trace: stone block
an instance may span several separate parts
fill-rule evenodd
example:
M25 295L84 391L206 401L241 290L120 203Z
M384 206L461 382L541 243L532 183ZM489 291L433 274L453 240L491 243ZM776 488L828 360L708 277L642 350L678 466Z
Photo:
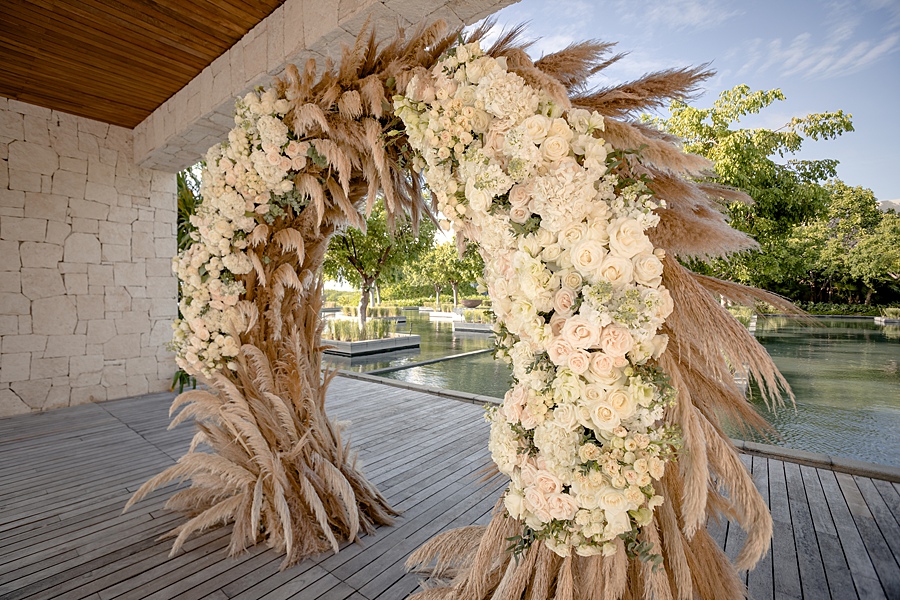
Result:
M60 382L58 385L54 380L54 384L50 389L47 397L41 409L45 411L69 406L69 399L71 389L68 384L68 378L64 378L64 383Z
M130 224L136 221L138 217L137 209L124 207L112 207L109 212L108 221L116 223L125 223Z
M105 295L86 294L77 296L76 300L77 304L77 314L79 321L89 321L93 320L104 319L106 315L105 308Z
M69 360L69 373L73 386L78 387L93 385L99 385L104 365L104 359L102 355L84 355L82 356L72 356Z
M2 271L0 274L0 293L22 293L21 274L22 273L13 271Z
M104 221L99 223L99 239L102 244L108 244L127 245L131 242L132 230L130 224Z
M161 299L170 298L174 300L177 295L177 279L172 276L157 278L147 278L147 297L157 299Z
M0 240L0 271L17 271L21 268L20 255L20 246L19 242L10 240Z
M133 396L140 395L149 393L149 384L146 375L133 375L127 377L127 396Z
M308 46L305 34L305 22L310 17L306 13L314 3L303 0L287 0L283 5L283 17L281 21L283 25L282 40L282 62ZM323 3L318 4L334 4L334 27L337 23L337 2ZM297 65L302 69L303 65ZM270 66L270 70L274 67Z
M45 351L47 343L47 336L31 335L4 335L2 342L2 352L4 355L30 352L41 353Z
M158 258L171 260L177 252L177 239L173 236L169 237L155 238L154 243L156 257Z
M131 237L132 258L156 258L156 249L154 243L154 236L150 233L142 233L133 233Z
M70 198L69 203L69 215L73 217L92 219L103 221L107 220L110 209L109 205L93 201Z
M163 258L154 258L145 260L147 278L154 277L167 277L172 276L172 263L171 259Z
M44 335L68 335L73 334L77 323L77 311L74 299L64 296L59 296L50 298L41 298L33 301L31 314L33 319L32 329L35 334Z
M101 402L107 400L107 389L100 385L91 385L84 387L73 387L70 394L70 406L76 406L94 402Z
M53 176L53 194L79 198L86 197L86 173L80 173L62 170L57 170Z
M115 187L119 195L128 195L144 197L150 196L150 182L135 178L124 178L116 176Z
M117 334L121 335L126 334L143 333L151 330L151 322L147 314L143 314L132 311L125 311L121 318L115 320Z
M55 221L49 221L47 225L46 238L46 243L57 244L62 246L71 231L71 227L66 223Z
M49 336L47 348L44 353L44 358L58 357L81 356L85 354L85 350L87 337L85 333L72 335Z
M114 265L115 286L142 286L146 285L146 273L145 266L143 262L137 263L118 263Z
M9 336L18 334L18 317L14 315L0 315L0 336Z
M47 399L52 383L49 379L36 380L20 381L13 383L10 387L22 401L34 410L43 410L45 402Z
M90 264L88 267L89 286L109 286L114 285L114 274L112 265L106 265Z
M33 356L31 364L31 379L51 379L55 377L67 377L69 374L69 357L37 358Z
M32 172L13 170L9 170L9 190L41 192L42 181L41 174Z
M0 392L0 418L8 417L23 414L27 414L31 412L31 408L19 398L19 396L9 389L2 389ZM0 115L4 114L0 111Z
M127 334L125 335L118 335L104 344L103 356L110 360L119 359L137 358L141 356L140 334Z
M148 341L149 347L158 347L163 346L172 340L173 331L171 322L162 320L157 320L153 322Z
M20 218L24 217L24 209L12 208L0 207L0 217L13 217Z
M25 315L19 315L18 318L19 327L18 332L19 335L29 335L33 333L32 326L32 316L29 314Z
M5 110L0 110L0 139L7 139L20 140L24 139L24 119L22 114L16 112Z
M80 159L62 156L60 158L60 169L66 171L73 172L71 173L87 174L87 169L88 161L85 159Z
M79 131L78 136L78 150L88 155L97 155L99 152L99 141L98 137L86 132Z
M11 315L30 315L31 303L29 299L20 293L0 293L0 314Z
M21 252L22 266L24 267L57 269L59 263L63 257L63 247L60 245L47 243L31 242L23 242L21 246Z
M127 261L131 260L131 249L130 245L104 244L103 243L101 255L103 262L110 262Z
M67 295L88 295L88 275L84 273L69 273L64 276L64 282Z
M175 193L163 192L151 192L150 197L150 206L153 208L172 211L177 209L177 202Z
M99 185L111 187L114 186L115 178L115 169L114 165L106 164L101 161L99 156L90 156L88 159L87 182Z
M25 195L24 211L25 217L46 219L56 221L65 221L67 215L68 201L66 197L61 195L27 192Z
M127 379L125 372L125 360L113 360L105 359L101 379L101 384L107 388L111 388L126 385Z
M68 262L92 264L99 264L101 261L101 247L100 242L97 237L91 234L83 233L73 233L65 240L64 251L64 261Z
M87 233L95 235L95 236L99 234L99 221L95 219L73 218L71 220L72 231L78 233Z
M153 304L150 310L150 314L151 318L167 319L167 324L177 316L177 302L173 299L153 299Z
M9 166L12 171L18 171L33 172L48 175L52 175L59 167L59 156L53 149L48 146L17 140L9 144Z
M0 223L0 238L7 240L44 242L47 229L47 219L28 218L4 217Z
M23 268L21 272L22 278L22 294L33 300L65 295L66 291L61 274L56 269L36 268Z
M26 192L17 190L8 190L0 189L0 207L16 208L20 208L24 209L25 205L25 196Z
M48 147L50 146L50 141L48 125L48 120L31 115L24 115L24 140L29 142Z
M30 378L31 353L4 353L0 362L0 383L8 383L26 381Z
M106 149L116 150L115 151L128 157L134 157L133 130L111 125L109 131L105 140L104 140L106 148L101 148L101 152Z
M150 357L144 357L134 358L126 360L126 376L129 378L134 375L151 375L155 377L157 375L158 367L158 362L154 355Z
M116 336L116 330L114 321L100 320L92 320L87 322L87 342L88 346L93 345L104 344L112 339Z
M52 177L49 175L41 175L41 187L40 192L46 194L50 194L52 191Z
M116 286L111 286L106 288L105 295L105 310L113 312L123 312L131 310L131 296L125 288Z
M47 120L51 119L52 111L49 109L28 103L10 98L8 101L8 110L17 112L23 115L32 115Z

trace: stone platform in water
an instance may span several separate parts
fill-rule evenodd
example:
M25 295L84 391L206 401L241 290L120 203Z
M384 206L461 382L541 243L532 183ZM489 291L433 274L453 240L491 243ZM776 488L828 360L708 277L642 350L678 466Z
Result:
M417 587L417 577L404 573L403 562L412 551L439 531L487 521L494 502L503 489L502 481L482 482L477 472L490 463L482 408L473 404L364 380L337 377L329 389L327 409L332 419L353 421L349 429L367 475L402 513L393 527L385 527L359 545L346 545L338 555L322 555L279 573L280 556L261 545L234 560L225 554L230 528L218 528L190 540L181 554L169 559L171 540L155 540L182 521L184 517L161 508L175 487L161 489L123 515L121 511L129 496L145 481L176 461L187 449L194 429L186 423L169 432L167 411L174 394L156 394L0 420L0 599L26 598L155 599L210 599L399 600ZM752 598L900 599L900 484L757 455L741 456L774 514L775 534L772 551L746 579ZM744 536L736 526L710 524L713 537L735 556Z

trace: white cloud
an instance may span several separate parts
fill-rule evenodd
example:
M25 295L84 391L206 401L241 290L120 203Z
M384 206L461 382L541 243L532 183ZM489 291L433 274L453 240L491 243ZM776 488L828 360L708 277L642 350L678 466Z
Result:
M664 26L669 29L685 29L700 30L714 28L741 14L741 11L731 7L730 2L719 0L668 0L664 2L653 0L636 1L631 0L619 3L618 9L623 11L630 20L638 22Z

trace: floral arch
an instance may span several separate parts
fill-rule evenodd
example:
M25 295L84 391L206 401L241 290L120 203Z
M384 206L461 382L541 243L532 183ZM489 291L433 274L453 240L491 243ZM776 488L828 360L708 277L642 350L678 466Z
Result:
M395 512L355 467L353 452L324 412L325 389L334 373L321 374L319 269L331 235L345 226L364 227L362 215L382 195L390 218L419 220L431 209L450 222L461 237L478 242L486 263L484 277L496 311L498 347L513 365L515 384L500 407L490 412L492 458L510 482L489 526L445 532L412 555L410 567L429 565L436 582L421 598L716 598L744 596L737 570L751 567L768 551L772 518L719 423L723 414L755 427L766 427L734 382L734 368L753 376L775 402L787 387L762 348L716 301L714 294L740 301L761 297L779 306L784 303L762 292L692 274L673 257L719 255L752 246L752 241L729 227L716 207L735 192L701 181L710 166L704 159L682 153L676 140L628 118L631 114L689 94L709 73L698 69L664 71L612 89L584 90L586 79L615 61L608 44L581 43L533 62L514 31L482 50L485 27L464 38L438 23L378 46L372 33L345 50L339 65L291 67L283 79L238 101L233 131L208 153L194 244L175 259L183 296L174 342L180 367L208 381L210 391L188 391L175 400L173 425L193 417L199 429L186 456L138 490L129 505L166 482L190 477L192 486L174 494L167 505L194 514L174 531L176 551L191 533L222 522L235 522L229 550L235 554L263 539L285 555L285 566L390 522ZM733 566L704 529L708 514L734 518L748 533L746 545ZM432 191L434 207L422 203L422 179Z

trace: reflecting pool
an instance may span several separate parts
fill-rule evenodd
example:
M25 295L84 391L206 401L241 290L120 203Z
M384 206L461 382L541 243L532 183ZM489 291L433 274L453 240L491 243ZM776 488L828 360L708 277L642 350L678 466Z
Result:
M796 406L787 405L770 411L755 392L750 400L775 428L778 436L756 441L871 462L900 466L900 326L876 326L871 319L850 319L838 318L816 319L812 324L786 317L760 317L757 326L757 338L766 347L792 387L796 396ZM384 377L444 388L502 398L510 383L510 369L486 353L384 373ZM365 357L365 363L339 366L359 371L411 364L424 360L491 347L491 337L479 334L452 334L451 323L431 323L426 316L408 313L410 331L423 337L420 353L400 356Z

